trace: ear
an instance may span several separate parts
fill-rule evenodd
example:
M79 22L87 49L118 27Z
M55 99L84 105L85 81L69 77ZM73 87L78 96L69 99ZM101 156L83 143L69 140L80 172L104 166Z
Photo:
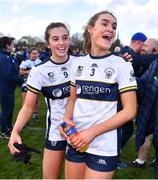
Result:
M50 48L49 43L50 42L46 42L45 44L47 48Z
M93 27L89 25L87 28L87 31L91 34L93 30Z

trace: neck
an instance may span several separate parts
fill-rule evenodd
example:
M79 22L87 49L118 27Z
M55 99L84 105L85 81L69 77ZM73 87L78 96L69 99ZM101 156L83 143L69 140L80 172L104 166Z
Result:
M67 55L64 57L54 57L53 54L50 58L53 62L58 63L63 63L67 61L68 57L68 55Z
M91 55L94 56L102 56L112 53L108 50L100 51L97 51L91 50Z

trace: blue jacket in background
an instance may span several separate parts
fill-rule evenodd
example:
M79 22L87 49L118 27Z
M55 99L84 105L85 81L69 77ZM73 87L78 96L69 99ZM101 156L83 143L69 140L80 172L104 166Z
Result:
M137 126L136 135L136 145L138 149L143 145L145 141L145 137L149 135L149 134L153 134L153 140L157 153L158 151L158 59L154 61L153 61L149 68L142 77L137 79L138 85L138 97L139 107L137 116L136 121Z
M5 50L0 50L0 95L6 95L11 93L16 89L17 85L21 84L23 80L22 79L19 74L18 69L18 64L16 62L13 57L11 57L10 53L9 53Z
M137 77L141 77L146 71L149 67L149 66L154 60L158 58L158 54L142 55L137 54L135 51L128 46L124 46L118 54L123 54L127 52L129 54L130 54L133 59L131 62L135 73L136 78Z

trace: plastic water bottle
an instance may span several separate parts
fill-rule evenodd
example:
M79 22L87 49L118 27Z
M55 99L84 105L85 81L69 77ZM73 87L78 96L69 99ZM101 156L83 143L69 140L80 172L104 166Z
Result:
M68 138L67 140L69 144L70 143L71 145L71 138L72 138L79 133L75 127L73 126L68 126L68 124L64 121L62 121L61 125L64 130L64 131L66 134ZM88 146L84 146L83 148L79 149L79 152L85 152L87 150Z

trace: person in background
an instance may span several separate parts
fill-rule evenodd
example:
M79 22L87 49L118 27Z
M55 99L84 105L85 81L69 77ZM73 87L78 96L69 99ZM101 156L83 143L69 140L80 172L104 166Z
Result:
M120 47L116 47L116 49L114 51L115 54L121 55L126 54L128 53L131 57L131 59L127 58L124 59L127 61L131 61L134 71L134 73L136 77L138 76L140 67L138 65L138 67L133 64L133 57L137 55L140 55L141 49L144 43L147 38L145 34L141 32L138 32L132 35L129 46L125 46L121 49ZM120 127L122 134L122 143L121 147L123 148L127 143L133 133L133 121L130 121L124 124L124 125ZM118 167L116 168L121 169L123 169L128 167L128 164L125 162L121 160L119 160ZM119 100L118 106L118 110L120 110L122 107L121 103Z
M144 33L138 32L134 34L131 39L130 44L129 46L125 46L121 49L119 53L123 54L126 53L130 54L132 57L133 59L133 56L138 55L140 55L141 50L144 43L147 39L146 35ZM132 65L134 69L135 75L136 77L140 77L140 66L137 65L139 64L135 65L135 62L134 64L132 60Z
M156 59L158 58L158 40L154 38L148 38L144 43L141 50L140 54L141 58L140 57L137 61L133 60L132 63L132 65L135 66L139 67L139 75L135 77L141 77L146 71L149 67L149 66L152 62L152 61ZM144 59L144 64L141 64L140 59L144 57L149 57L149 58L149 60L145 60L147 59ZM155 58L152 58L153 59L151 62L150 60L149 62L150 58L151 60L150 56L153 57L152 56ZM152 55L155 55L155 57L154 56Z
M136 140L136 146L140 153L140 151L146 142L146 137L147 137L151 134L153 134L153 144L155 148L155 179L158 179L158 107L158 59L156 59L156 60L152 62L148 69L138 81L138 98L140 98L141 102L140 106L139 107L137 118ZM140 161L140 162L136 160L137 164L133 162L133 165L135 165L135 167L143 167L145 163Z
M27 53L25 52L27 52L26 47L17 46L16 49L15 54L15 58L18 64L19 65L20 65L22 61L28 59Z
M15 96L15 90L18 85L21 85L23 81L19 74L18 69L18 65L15 60L13 56L11 56L12 49L14 49L14 38L6 36L4 36L0 38L0 104L1 108L0 119L0 124L1 130L0 137L3 138L9 139L11 131L12 131L12 122L14 106Z
M136 96L136 92L137 87L135 78L133 75L133 69L130 62L127 62L122 58L113 54L109 50L115 37L117 25L117 21L115 17L111 12L105 11L101 11L91 17L86 27L83 35L84 37L84 48L87 54L86 56L78 57L72 65L71 71L70 92L70 96L63 119L70 126L75 124L76 128L79 133L71 139L72 146L69 145L66 153L65 172L65 179L110 179L112 178L117 167L120 149L120 137L121 135L118 128L135 117L137 107ZM123 107L118 113L117 108L119 93ZM86 146L88 147L86 151L82 153L78 151ZM61 133L63 137L67 137L62 128L61 129Z
M137 77L141 77L148 68L151 63L156 59L158 58L158 53L155 53L155 49L154 52L152 54L140 53L144 43L147 39L146 35L140 32L138 32L133 35L131 39L130 45L128 46L123 47L117 54L121 54L128 53L130 56L131 54L132 61L132 65L134 69L135 75ZM155 46L155 44L150 44L153 46ZM154 43L156 43L155 41Z
M38 96L40 92L44 95L47 106L47 112L46 123L47 127L45 137L45 144L43 162L43 179L59 179L61 167L64 160L65 152L67 141L62 137L61 137L59 129L62 117L65 111L65 107L67 103L67 100L70 94L70 88L69 84L70 78L70 72L71 64L74 58L74 57L68 55L68 51L70 43L70 36L69 31L66 25L60 22L54 22L49 24L45 32L45 39L48 47L51 51L51 56L46 59L40 64L37 66L32 68L29 74L27 81L27 86L28 90L26 96L24 104L18 115L16 122L12 131L8 146L12 154L20 152L14 147L14 143L22 143L21 137L19 135L20 132L29 119L34 109Z
M139 48L139 53L140 54L136 53L129 48L126 48L121 52L124 53L128 52L131 56L133 58L131 62L135 72L134 72L136 77L139 78L146 71L149 66L149 64L153 61L156 56L158 52L156 51L158 46L158 42L157 39L150 38L145 40L141 50L141 52ZM142 165L136 162L138 161L141 162L145 162L141 160L145 160L147 155L148 149L150 146L150 139L146 137L146 141L140 150L138 154L139 154L137 160L137 161L127 162L127 163L123 161L120 161L118 165L118 169L121 169L129 167L127 166L141 167L145 167L145 164L142 164ZM133 133L133 123L132 121L127 123L121 127L123 136L122 143L122 148L124 147ZM133 35L132 39L142 39L142 42L145 38L143 34L136 33L137 34ZM149 61L145 58L149 56ZM126 60L128 61L127 57ZM118 108L121 108L121 104L120 107ZM139 102L140 104L142 103L140 102ZM139 36L137 35L139 34ZM136 49L135 47L134 49ZM138 50L137 51L138 53ZM140 158L140 161L139 160Z
M137 77L139 73L140 70L139 66L135 66L133 63L133 56L138 55L140 55L141 49L144 43L147 38L145 34L141 32L138 32L132 35L129 46L125 46L119 51L114 51L118 54L123 54L127 53L132 56L132 61L131 61L134 71L135 76ZM126 123L121 127L120 128L122 132L122 149L125 146L132 135L133 133L133 121L130 121ZM123 169L128 167L128 164L125 162L121 160L120 160L118 164L118 169ZM118 110L122 108L122 106L120 102L119 101ZM127 59L126 57L126 61L130 61Z
M39 64L40 62L41 64L41 60L37 57L39 57L38 49L36 48L31 48L29 52L29 59L25 60L22 61L19 67L19 71L24 80L24 82L21 87L22 93L22 105L23 105L26 97L27 87L27 83L26 85L28 74L29 76L29 73L32 68L33 67ZM33 119L36 120L38 119L38 99L34 108L33 115Z
M47 47L42 47L44 48L40 48L39 55L39 59L42 61L51 56L51 52L49 48Z
M146 136L144 144L140 147L138 153L138 157L133 161L129 163L130 166L135 167L139 167L144 168L146 165L147 156L150 146L151 142L150 138L151 138L150 136ZM145 55L154 54L158 54L158 39L150 38L148 38L144 43L143 47L142 48L141 53L142 55L147 54ZM141 110L143 106L144 113L146 110L144 109L148 109L147 107L145 108L145 104L146 104L144 100L143 101L143 96L144 92L143 91L146 91L144 86L141 85L140 87L138 86L139 90L138 88L138 96L140 100L138 101L139 103L138 115L136 119L136 124L140 124L141 121L142 123L141 117L142 119L142 115L140 115L140 111L141 113L143 112ZM148 84L148 81L145 79L144 81L144 77L147 78L146 74L143 74L142 77L138 78L138 82L141 81L142 81L143 84ZM140 98L140 94L141 94L142 98ZM148 102L150 103L150 97ZM146 73L149 73L150 70ZM153 84L151 87L154 85L154 82ZM153 108L154 110L154 106L153 104ZM139 94L140 90L141 92ZM149 75L150 78L150 73ZM143 123L142 126L143 128ZM151 65L150 69L151 67L152 67Z

